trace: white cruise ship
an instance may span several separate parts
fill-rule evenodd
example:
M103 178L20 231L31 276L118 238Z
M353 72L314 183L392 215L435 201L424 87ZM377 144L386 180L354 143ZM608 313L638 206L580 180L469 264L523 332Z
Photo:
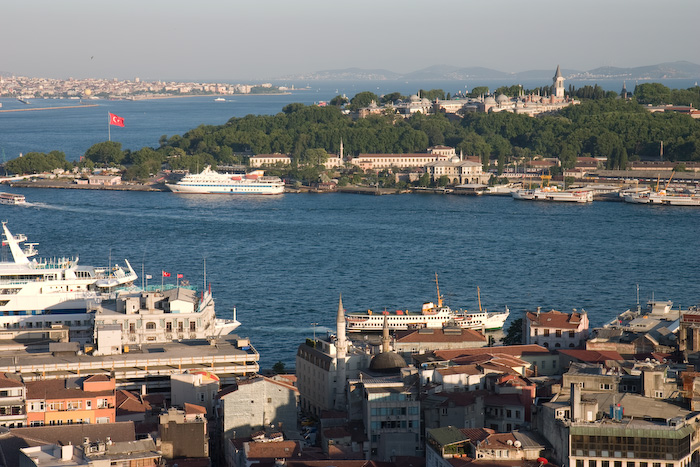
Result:
M284 183L279 177L269 176L264 176L264 171L259 170L244 174L228 174L216 172L208 165L200 174L188 174L175 184L166 184L166 187L175 193L202 194L235 194L268 195L280 194L284 193Z
M68 325L71 329L71 338L84 341L90 339L92 332L92 320L86 311L113 292L118 287L132 284L138 277L127 260L124 268L116 265L109 267L98 267L78 265L78 258L39 259L31 258L37 254L36 243L26 243L27 238L23 235L12 235L3 221L3 245L8 246L13 260L0 262L0 328L49 328L53 325Z

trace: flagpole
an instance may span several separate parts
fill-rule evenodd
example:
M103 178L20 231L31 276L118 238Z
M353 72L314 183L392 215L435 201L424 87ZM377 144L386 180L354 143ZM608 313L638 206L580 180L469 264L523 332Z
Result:
M108 141L111 141L111 119L108 111Z
M165 290L164 289L164 275L162 271L161 276L161 283L162 281L161 287L161 291Z

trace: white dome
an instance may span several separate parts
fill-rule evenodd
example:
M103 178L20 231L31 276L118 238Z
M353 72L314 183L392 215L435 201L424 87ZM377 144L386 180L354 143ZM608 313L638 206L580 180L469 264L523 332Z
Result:
M501 94L497 96L496 100L499 104L500 103L506 102L510 100L508 97L503 94Z

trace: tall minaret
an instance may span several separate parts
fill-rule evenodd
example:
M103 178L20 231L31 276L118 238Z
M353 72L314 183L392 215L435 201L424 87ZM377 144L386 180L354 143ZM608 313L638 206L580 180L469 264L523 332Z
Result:
M565 98L564 79L560 71L560 67L558 64L555 75L553 78L553 84L555 89L554 92L554 96L557 98Z
M346 326L344 314L344 310L342 300L342 293L339 298L339 302L336 320L336 377L335 400L334 406L335 410L347 410L346 404L345 391L347 376L346 364L347 354Z
M384 315L382 333L382 348L381 352L386 353L390 351L390 341L388 325L387 315Z
M344 149L342 137L340 141L339 158L342 160L344 156Z

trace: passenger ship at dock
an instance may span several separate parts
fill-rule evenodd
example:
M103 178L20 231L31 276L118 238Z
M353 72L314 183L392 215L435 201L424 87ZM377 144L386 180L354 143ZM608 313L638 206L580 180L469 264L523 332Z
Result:
M196 194L234 194L265 195L284 194L284 182L278 177L264 176L264 171L259 170L244 174L229 174L216 172L208 165L200 174L188 174L175 184L166 184L166 187L175 193Z
M195 292L184 292L185 287L176 287L177 292L168 292L169 287L149 291L133 286L138 277L127 260L125 268L116 265L109 267L98 267L79 265L78 258L30 259L37 254L36 243L26 243L27 237L23 235L13 235L3 221L3 244L9 247L13 261L0 261L0 333L11 334L18 336L59 329L64 326L68 329L70 340L82 343L93 342L96 332L96 317L101 314L100 310L115 308L122 314L127 313L124 304L132 297L155 296L148 303L156 303L165 299L168 307L179 307L176 312L180 320L172 319L173 329L171 333L175 338L212 337L228 334L241 324L234 318L227 320L216 318L211 293L202 293L202 300L194 300ZM164 312L163 307L144 305L151 320ZM192 322L196 319L196 324L181 331L177 327L179 322ZM192 321L183 308L192 313ZM116 323L114 314L108 322ZM169 294L174 294L172 300L168 301Z
M455 311L444 305L438 287L438 305L431 302L424 303L420 312L412 312L408 310L398 310L394 312L385 311L376 313L371 311L350 313L345 314L347 332L361 332L382 331L385 316L389 330L405 330L409 329L455 327L488 331L501 329L509 315L508 307L504 312L488 312L480 309L477 313L460 310Z

